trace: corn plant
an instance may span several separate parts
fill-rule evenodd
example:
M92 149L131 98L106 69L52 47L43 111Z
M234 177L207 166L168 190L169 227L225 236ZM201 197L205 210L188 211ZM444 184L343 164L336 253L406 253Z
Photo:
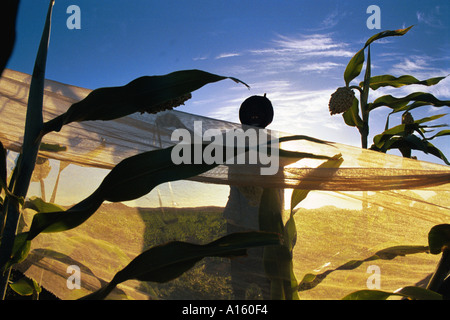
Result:
M46 61L50 32L51 16L54 0L51 0L49 6L32 76L28 101L23 145L15 167L7 185L6 166L6 151L0 143L0 189L4 195L0 200L2 212L0 254L0 289L4 298L7 289L10 272L13 265L26 259L33 239L41 233L61 232L75 228L87 221L105 201L118 202L136 199L148 193L159 184L166 182L193 177L214 168L217 164L185 164L175 165L171 158L171 151L173 147L146 152L124 159L114 167L92 194L67 210L55 204L42 202L41 210L33 217L29 230L17 234L18 222L35 166L37 162L40 148L47 146L41 142L47 133L60 131L67 123L87 121L105 121L117 119L136 112L155 113L173 108L183 103L190 98L192 92L208 84L227 79L249 87L237 78L221 76L198 70L183 70L160 76L145 76L138 78L123 86L117 87L100 88L92 91L86 98L74 104L63 114L47 122L43 122L43 95ZM107 285L84 298L89 299L103 299L121 282L131 279L155 282L166 282L176 278L191 268L204 257L232 257L245 255L248 248L262 246L273 246L280 245L280 236L277 232L259 231L230 234L207 244L201 245L175 241L153 247L139 255L113 277ZM280 150L281 156L290 157L296 160L307 157L318 159L329 159L329 157L297 152ZM11 286L22 292L38 292L34 282L28 282L28 287L24 281ZM302 136L292 136L284 139L308 139Z
M397 77L390 75L371 76L371 53L370 48L372 43L385 37L402 36L409 32L413 26L403 29L384 31L376 34L368 39L363 47L351 58L344 72L345 87L340 87L331 96L329 103L330 115L341 114L346 125L356 127L360 134L362 148L368 148L369 124L369 116L371 111L384 106L393 110L387 116L384 131L374 136L370 149L382 152L398 148L403 157L412 158L412 150L417 150L437 157L450 166L450 163L442 152L429 141L439 137L450 135L450 130L442 130L429 137L425 135L435 128L449 127L445 124L431 125L424 125L424 123L436 120L447 114L441 114L416 120L411 115L412 110L427 106L433 106L438 108L450 106L450 101L438 99L430 93L420 92L415 92L403 97L397 98L391 95L384 95L369 103L369 91L385 87L399 88L408 85L434 86L447 77L446 76L436 77L424 80L420 80L410 75L404 75ZM448 296L448 279L450 262L448 249L449 239L449 224L434 226L429 233L429 247L402 246L400 251L404 254L429 251L433 254L438 254L442 252L442 257L426 289L412 286L405 287L395 292L389 292L377 290L360 290L347 295L344 299L349 300L386 299L392 296L396 296L411 299L441 299ZM354 268L363 262L378 259L387 252L396 257L399 248L389 248L384 252L375 254L374 256L364 260L353 261L340 268L346 270ZM390 116L397 113L402 113L401 124L390 128L389 124ZM307 275L301 283L306 287L310 287L313 282L320 282L320 278L313 275ZM366 62L364 78L358 85L351 85L352 81L361 74L364 62ZM354 90L360 93L359 100L355 95ZM367 48L367 60L365 52Z
M411 111L425 106L444 107L450 105L450 101L441 101L431 94L423 92L415 92L403 97L396 98L391 95L384 95L369 103L369 92L384 87L398 88L408 85L417 85L430 86L438 84L445 76L431 78L424 80L420 80L410 75L404 75L397 77L390 75L371 76L371 46L375 41L387 37L404 36L413 26L403 29L384 31L376 34L368 39L363 47L350 60L344 72L345 87L340 87L332 95L329 102L330 115L341 114L346 125L357 128L361 137L361 144L362 148L368 148L369 124L369 116L371 111L383 106L392 109L386 120L385 129L382 133L375 135L371 149L383 152L394 149L398 149L404 157L412 157L411 150L417 150L438 157L447 164L450 164L443 153L430 142L430 140L450 134L450 130L442 130L428 137L424 134L435 128L448 126L443 124L430 126L423 124L440 118L446 114L437 115L416 120L411 116ZM389 119L391 115L397 113L402 113L402 123L389 129ZM364 63L366 61L364 79L357 85L350 84L361 73ZM355 95L354 89L359 93L359 100ZM367 48L367 59L365 52ZM418 133L418 136L413 133Z

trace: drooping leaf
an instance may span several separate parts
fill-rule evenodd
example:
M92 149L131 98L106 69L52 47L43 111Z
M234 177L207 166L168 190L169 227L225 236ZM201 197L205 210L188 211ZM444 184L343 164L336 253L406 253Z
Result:
M374 102L369 104L369 110L373 110L376 108L383 106L389 107L395 111L404 110L405 106L407 106L409 102L413 101L421 104L420 106L426 105L430 105L438 107L446 106L450 106L450 100L440 100L431 94L422 92L415 92L404 97L398 98L394 97L391 95L385 95L376 99Z
M450 162L446 157L443 152L431 143L428 140L427 143L427 147L428 153L433 155L439 158L443 161L448 165L450 165Z
M421 253L425 253L429 251L429 247L425 246L403 245L401 246L396 246L390 247L377 251L374 256L380 259L387 260L391 260L399 256L403 256L411 254Z
M186 179L203 173L215 167L219 163L206 164L203 160L199 163L195 163L193 157L190 163L175 164L172 158L172 151L174 147L163 149L155 150L136 155L123 160L114 167L104 179L98 188L88 197L79 203L65 211L49 212L40 212L34 216L29 233L29 241L42 232L58 232L68 230L76 227L83 223L92 216L104 201L119 202L137 199L149 193L153 188L162 183L172 181ZM300 159L307 157L322 159L328 159L328 156L317 156L310 154L285 151L284 156ZM207 144L198 145L193 144L186 146L191 149L191 158L196 151L203 152ZM299 135L297 139L303 139ZM201 150L196 150L197 146Z
M427 138L427 140L431 140L438 137L450 135L450 130L442 130L431 137Z
M344 79L347 87L350 83L350 82L358 76L361 72L363 64L364 64L365 58L364 52L365 48L375 41L386 37L395 36L401 36L407 33L412 27L412 26L405 29L389 30L378 33L371 37L366 41L365 46L354 55L351 59L346 68L344 72Z
M98 189L103 199L113 202L118 202L136 199L150 192L156 186L164 182L185 179L207 171L218 165L216 164L207 165L203 162L199 164L185 164L175 165L172 159L172 153L173 146L169 148L155 151L146 152L129 158L122 161L107 175Z
M173 72L169 74L160 76L145 76L138 78L123 86L99 88L91 92L87 97L71 106L65 113L50 121L45 124L41 135L53 131L59 131L63 125L73 122L77 122L91 120L110 120L120 118L138 112L144 112L155 113L165 109L170 109L184 103L189 98L191 93L207 84L227 79L243 84L248 87L245 83L235 78L222 76L213 74L199 70L183 70Z
M421 124L427 122L433 121L443 117L447 115L448 114L437 114L439 115L435 115L428 117L423 117L425 118L415 120L414 123L419 124Z
M409 27L404 29L390 30L380 32L369 38L366 42L364 48L365 48L375 41L386 37L397 36L402 36L406 34L413 26L411 26Z
M434 85L438 83L447 77L436 77L421 81L412 76L408 75L401 76L399 77L395 77L391 75L381 75L375 76L370 78L370 87L372 90L376 90L381 87L390 86L396 88L408 85L416 84L421 85L430 86ZM362 83L359 85L362 86Z
M301 181L300 184L293 190L291 198L291 202L290 207L292 212L297 205L302 201L305 199L309 192L309 190L302 189L301 185L302 185ZM341 154L337 154L317 167L320 168L337 168L343 163L344 159L343 159Z
M287 235L285 240L290 250L292 250L295 244L297 235L295 219L294 220L295 211L295 207L302 201L306 198L310 191L311 190L301 189L301 182L293 191L291 197L290 212L290 216L284 227L284 233ZM342 163L343 159L341 154L337 154L318 166L318 168L335 168L339 167Z
M320 144L331 144L328 142L323 140L308 136L304 135L291 135L287 136L279 137L276 142L279 143L287 142L291 141L304 140ZM269 143L270 145L270 140Z
M405 136L406 140L413 144L417 144L417 141L415 137L411 135L405 134L411 129L417 132L423 136L424 140L430 140L424 137L420 129L425 128L424 126L419 126L421 124L439 119L447 114L440 114L415 120L413 124L404 124L398 125L388 129L377 135L373 139L374 145L379 149L386 151L387 149L385 144L391 137L396 136ZM448 134L448 130L444 130L439 133L435 136L443 136ZM427 144L427 141L423 141L423 143ZM406 136L411 136L407 138ZM420 143L417 145L422 145Z
M190 269L199 261L206 257L233 257L245 255L248 248L263 246L279 245L280 241L279 236L273 233L259 232L245 232L230 234L208 244L203 245L193 244L185 242L173 241L166 244L155 246L144 252L131 261L126 267L117 273L108 285L93 293L82 298L84 300L95 300L104 299L118 284L128 280L135 279L143 281L162 282L166 282L176 278Z
M162 183L175 180L184 179L197 175L213 168L216 164L209 165L203 164L185 164L175 165L172 160L171 155L172 147L167 149L155 150L136 155L126 159L117 164L105 178L98 188L88 197L79 203L65 211L53 212L41 212L35 215L29 232L29 239L31 239L41 232L56 232L63 231L74 228L86 221L99 207L105 201L118 202L136 199L150 192L153 188Z
M442 160L445 164L450 165L450 163L442 151L428 141L424 139L425 140L421 140L414 136L409 136L405 138L401 138L396 142L391 144L388 149L395 149L393 148L399 149L402 145L413 150L418 150L423 152L434 156ZM393 139L396 137L392 138Z

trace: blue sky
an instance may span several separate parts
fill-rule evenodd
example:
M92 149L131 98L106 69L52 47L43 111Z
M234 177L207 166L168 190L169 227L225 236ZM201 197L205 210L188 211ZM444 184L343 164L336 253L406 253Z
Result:
M409 74L422 79L450 74L450 53L449 30L450 3L446 0L346 1L311 1L289 0L285 1L185 0L155 1L133 0L127 1L107 0L55 0L46 76L50 79L73 85L94 89L99 87L122 85L139 76L164 74L183 69L199 69L222 75L236 77L251 85L250 90L229 80L208 85L193 93L193 97L179 110L230 121L238 122L239 105L249 96L266 94L274 105L275 117L269 128L360 146L359 133L353 128L347 127L340 116L329 116L328 99L338 86L344 86L343 73L348 62L370 36L380 31L396 29L414 25L413 29L403 37L387 38L372 45L373 75L390 74L397 76ZM31 73L49 1L39 0L22 0L19 9L16 47L8 65L11 69ZM400 97L414 91L426 91L443 100L450 100L450 78L433 87L405 87L393 90L383 89L372 92L370 100L387 93ZM369 5L378 5L381 10L381 30L368 30L366 23L370 15L365 12ZM70 15L65 11L69 5L78 5L81 11L81 29L68 30L66 22ZM379 133L384 126L387 108L371 113L371 132L369 145L374 134ZM443 113L444 109L428 108L420 112L412 112L415 118ZM448 137L434 143L450 158L450 150ZM417 153L419 158L440 163L437 159ZM446 116L438 123L450 123L450 117Z

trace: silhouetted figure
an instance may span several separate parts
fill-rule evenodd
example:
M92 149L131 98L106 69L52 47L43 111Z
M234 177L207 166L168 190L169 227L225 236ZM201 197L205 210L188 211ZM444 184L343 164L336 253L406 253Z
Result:
M231 260L231 280L235 299L270 299L270 283L265 274L263 263L263 257L264 247L248 249L248 256ZM252 230L259 230L259 203L263 188L258 186L240 187L234 186L230 186L230 192L228 201L224 211L224 216L227 221L227 232L230 233L247 231ZM239 117L242 124L247 125L264 128L272 122L274 114L273 106L264 93L264 96L252 96L246 99L241 105L239 112Z

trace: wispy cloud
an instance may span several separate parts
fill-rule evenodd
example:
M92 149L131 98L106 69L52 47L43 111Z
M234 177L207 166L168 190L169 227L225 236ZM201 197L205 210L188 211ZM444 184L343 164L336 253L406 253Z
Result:
M194 57L193 60L196 61L206 60L209 58L207 57L209 56L206 55L202 56Z
M326 139L325 132L333 132L334 137L341 136L344 140L348 130L342 120L330 116L328 106L330 96L341 81L341 77L346 63L354 54L349 44L335 40L331 34L314 33L295 35L278 35L273 39L269 41L266 47L243 50L238 53L234 52L219 55L217 58L226 58L240 55L242 59L233 61L223 60L222 72L235 74L239 71L239 76L251 86L251 95L261 95L267 92L267 97L271 100L275 110L274 122L269 127L277 130L309 135ZM241 104L250 94L238 89L229 91L226 97L221 97L220 106L209 113L208 116L234 122L239 122L238 113ZM336 80L336 86L329 81L319 89L311 89L313 81L320 83L314 75L322 76L329 73L332 82ZM195 107L202 108L201 104Z
M427 55L414 55L407 57L403 58L399 63L393 65L390 72L396 75L402 75L409 74L415 76L415 77L426 78L449 75L450 70L445 70L442 68L438 68L435 62L440 58L434 58Z
M339 67L344 66L344 64L342 64L331 62L324 62L322 63L314 63L303 65L298 68L301 71L318 72L322 72L330 70Z
M257 54L266 53L285 55L291 54L297 56L302 56L306 57L317 56L351 57L354 54L350 51L345 49L346 44L337 42L332 39L331 36L324 34L313 34L311 35L301 35L297 37L290 37L279 35L279 38L273 41L275 46L273 48L262 50L253 50L252 52Z
M326 71L341 66L342 58L347 58L352 57L354 53L348 49L348 44L334 40L330 34L316 34L292 36L278 35L277 38L271 41L272 45L265 48L253 49L248 51L254 62L261 66L260 70L266 74L270 74L286 72L309 72L313 71L317 72Z
M326 16L320 22L318 26L313 28L309 28L308 30L314 32L326 30L335 28L344 17L345 19L346 13L337 9L335 9L331 12L326 14Z
M284 80L269 80L256 83L252 87L252 94L261 94L266 92L273 105L275 114L274 119L269 128L285 132L304 134L325 139L330 139L330 132L332 132L334 137L342 137L346 142L356 144L358 143L357 135L355 141L348 140L350 130L345 125L340 118L330 116L328 109L328 104L330 96L334 91L330 89L308 90L299 90L295 82ZM239 123L238 114L239 108L242 102L248 97L248 93L242 93L231 96L227 99L221 100L221 107L213 110L208 116L233 122Z
M442 21L440 17L441 15L441 11L440 6L435 6L435 7L428 11L429 12L418 11L416 12L416 16L419 23L423 23L429 26L433 27L440 28L444 27L444 23Z
M242 55L239 53L223 53L215 57L215 59L220 59L234 57Z

